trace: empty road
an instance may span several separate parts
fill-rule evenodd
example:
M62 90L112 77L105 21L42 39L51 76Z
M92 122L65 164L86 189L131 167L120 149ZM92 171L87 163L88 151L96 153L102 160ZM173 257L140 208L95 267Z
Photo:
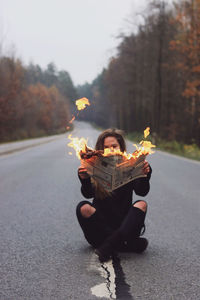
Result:
M77 170L79 162L75 155L71 156L67 152L74 151L67 147L68 140L66 134L48 142L8 153L0 156L0 300L58 300L81 299L85 300L106 299L175 300L200 300L200 163L171 155L158 151L148 157L153 170L150 193L144 198L148 203L148 210L145 236L149 241L149 246L146 252L141 255L130 253L121 253L112 261L101 265L96 257L92 248L88 245L83 236L75 216L75 210L77 203L83 199L80 190L80 183L77 177ZM94 145L99 132L86 123L76 122L76 126L71 135L88 138L90 147ZM134 150L132 143L128 142L129 152ZM134 195L134 200L143 198Z

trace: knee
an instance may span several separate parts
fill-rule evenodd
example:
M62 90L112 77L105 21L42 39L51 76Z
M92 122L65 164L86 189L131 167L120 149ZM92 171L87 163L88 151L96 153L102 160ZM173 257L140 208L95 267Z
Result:
M86 218L88 218L97 210L89 204L83 204L85 205L81 206L80 211L81 215Z
M133 206L138 208L145 212L146 212L147 208L147 204L146 201L140 200L142 201L139 201L134 204L133 205Z

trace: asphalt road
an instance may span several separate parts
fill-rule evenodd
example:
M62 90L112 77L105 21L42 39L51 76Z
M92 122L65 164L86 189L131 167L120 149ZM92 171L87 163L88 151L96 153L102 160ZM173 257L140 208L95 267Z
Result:
M0 300L55 300L81 299L86 300L103 299L180 300L200 299L200 182L199 178L200 170L200 163L163 153L158 151L148 158L153 170L150 193L144 198L149 203L146 224L147 229L145 235L149 241L148 251L141 255L130 253L119 254L114 260L102 265L98 261L91 248L85 241L75 216L76 204L82 200L79 181L77 177L77 169L79 162L77 158L67 154L72 150L67 147L68 140L66 135L54 140L19 151L0 156ZM99 132L86 123L77 123L72 136L89 137L89 144L93 146ZM129 151L134 149L129 141ZM135 201L139 198L134 196Z

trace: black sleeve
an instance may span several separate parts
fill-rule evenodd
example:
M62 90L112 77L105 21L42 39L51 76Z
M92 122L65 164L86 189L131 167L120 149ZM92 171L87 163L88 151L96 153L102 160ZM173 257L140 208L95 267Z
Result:
M136 194L140 196L146 196L148 193L150 189L150 185L149 181L151 177L152 169L150 166L150 171L147 175L147 177L143 177L133 180L132 185L133 188Z
M88 199L94 197L94 189L91 182L91 178L90 177L86 179L81 179L79 175L78 173L78 176L81 183L81 192L84 197Z

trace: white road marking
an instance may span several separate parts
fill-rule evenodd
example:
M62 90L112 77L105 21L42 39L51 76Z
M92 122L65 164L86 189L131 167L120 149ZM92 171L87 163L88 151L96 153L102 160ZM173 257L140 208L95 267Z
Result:
M90 289L92 294L97 297L102 298L112 299L116 299L116 292L115 277L115 272L113 267L112 260L109 261L105 263L101 264L97 261L97 257L94 253L91 258L90 266L90 270L93 269L98 270L98 271L102 277L106 279L106 281L105 282L95 286Z

